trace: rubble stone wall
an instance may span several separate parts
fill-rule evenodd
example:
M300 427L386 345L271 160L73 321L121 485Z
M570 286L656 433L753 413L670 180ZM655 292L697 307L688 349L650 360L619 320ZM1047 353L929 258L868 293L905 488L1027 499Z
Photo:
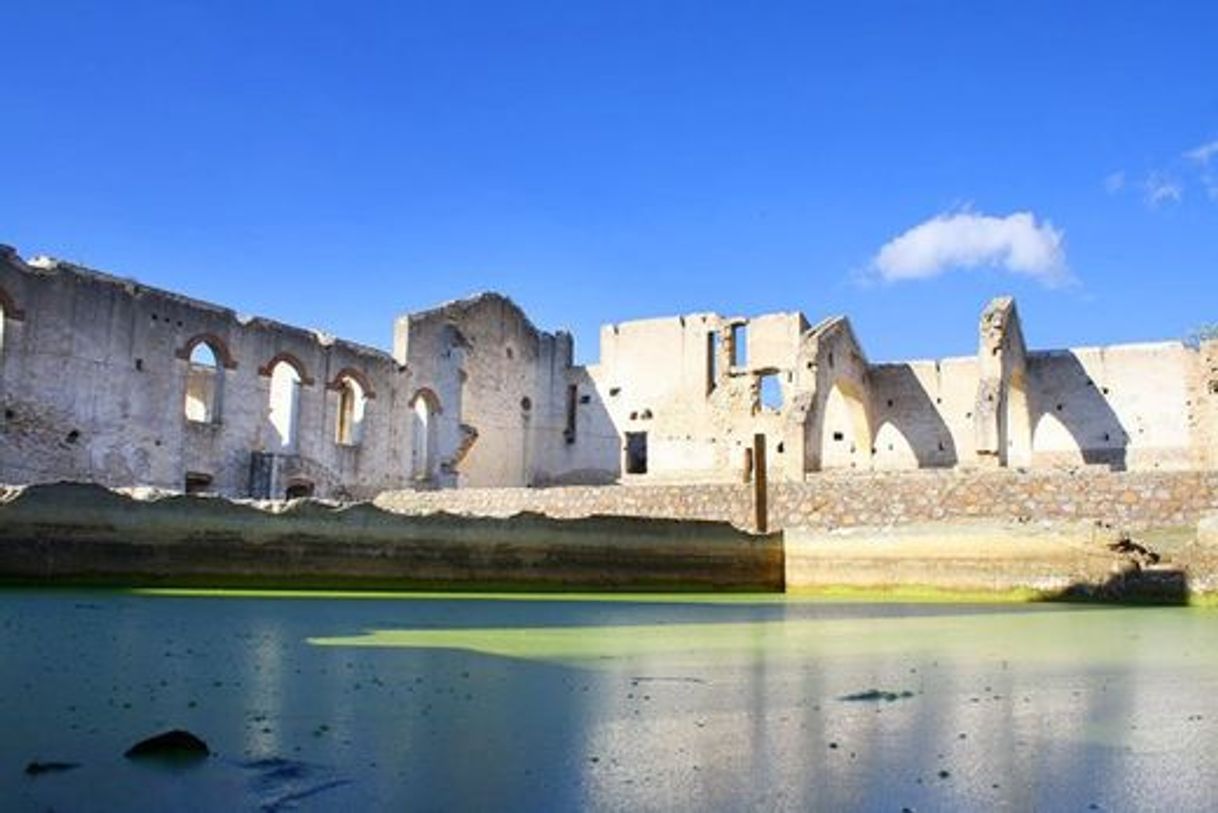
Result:
M1125 530L1194 525L1206 511L1218 510L1218 471L1111 472L1097 467L1066 472L970 471L951 470L845 475L816 474L803 482L773 484L768 501L770 529L876 526L981 518L1026 521L1100 521ZM427 492L386 492L375 500L379 507L403 513L449 512L500 517L528 510L559 518L604 514L726 521L744 529L752 524L752 491L748 484L707 484L703 485L641 485L531 489L473 489Z

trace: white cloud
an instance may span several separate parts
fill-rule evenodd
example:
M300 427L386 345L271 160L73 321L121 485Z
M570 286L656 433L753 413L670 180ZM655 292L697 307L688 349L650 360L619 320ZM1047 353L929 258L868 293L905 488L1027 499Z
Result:
M1110 174L1106 177L1104 183L1106 191L1110 194L1115 194L1124 188L1126 180L1126 176L1124 171L1118 171Z
M1179 183L1157 172L1152 172L1144 183L1145 201L1152 209L1169 202L1179 203L1182 198L1182 189Z
M1184 157L1203 165L1207 165L1212 157L1218 156L1218 140L1215 140L1197 147L1184 153Z
M1035 279L1051 287L1072 281L1065 259L1063 233L1047 221L1038 222L1032 212L1017 212L1001 218L968 211L941 214L911 228L885 244L872 260L872 267L881 280L890 282L932 278L953 269L997 268Z

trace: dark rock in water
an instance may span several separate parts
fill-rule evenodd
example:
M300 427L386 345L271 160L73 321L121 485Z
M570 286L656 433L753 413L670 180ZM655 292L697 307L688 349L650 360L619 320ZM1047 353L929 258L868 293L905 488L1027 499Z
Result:
M62 772L71 770L80 767L80 763L48 761L50 762L32 761L25 768L25 773L31 776L35 776L47 773Z
M839 699L843 701L854 702L893 702L897 700L911 698L914 696L913 692L907 690L899 692L882 691L877 689L872 689L865 691L843 696Z
M211 753L206 743L194 734L184 730L171 730L146 739L137 743L125 752L126 758L139 759L155 759L179 761L194 761L208 757Z

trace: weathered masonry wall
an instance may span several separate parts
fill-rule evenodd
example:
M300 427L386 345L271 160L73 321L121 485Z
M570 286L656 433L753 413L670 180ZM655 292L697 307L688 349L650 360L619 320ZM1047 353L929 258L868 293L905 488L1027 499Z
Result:
M361 500L382 491L579 485L742 484L755 478L754 439L762 437L769 483L794 486L830 473L927 470L1132 471L1218 470L1218 340L1191 347L1176 342L1046 351L1028 350L1014 301L994 298L980 314L977 355L933 361L871 363L846 317L811 324L798 311L749 317L702 313L605 325L598 364L574 366L571 335L539 331L516 304L496 293L481 294L397 319L392 354L162 291L60 261L21 259L13 249L0 245L0 482L25 483L66 479L253 497L315 496Z
M646 451L643 462L630 465L630 442L624 442L621 466L626 482L738 482L750 478L753 435L765 436L770 481L799 481L811 473L844 469L881 471L935 468L1014 468L1057 469L1101 465L1115 471L1211 469L1218 465L1215 422L1218 406L1217 341L1194 348L1175 342L1050 351L1027 351L1015 302L1002 297L989 302L980 319L976 357L870 364L847 320L837 316L810 327L800 314L775 314L751 319L701 314L612 325L602 329L600 363L587 369L616 433Z
M396 356L313 331L281 324L58 261L23 261L11 248L0 246L0 482L21 483L73 480L256 497L315 496L361 500L386 489L534 484L575 468L576 436L565 433L572 353L570 336L538 332L512 302L488 294L399 320Z
M423 390L434 407L436 455L416 454L411 466L415 473L446 487L490 487L544 484L580 475L582 444L592 437L578 435L571 411L578 405L579 371L572 367L573 343L570 334L539 332L516 305L496 294L486 294L448 304L432 310L400 317L395 325L395 357L427 387ZM582 410L587 421L593 412L585 406ZM427 442L421 438L415 448L426 448Z
M769 527L773 529L878 526L983 518L1018 521L1099 521L1128 531L1194 525L1206 511L1218 510L1218 472L1180 471L1113 472L1101 469L1071 472L947 471L824 475L805 482L775 484L769 496ZM701 485L644 485L534 489L474 489L451 492L397 492L380 495L375 503L388 510L409 513L444 511L474 515L505 516L525 511L557 517L576 517L602 514L726 521L745 529L752 523L751 489L744 484L709 484Z
M0 434L0 478L13 483L75 478L115 486L147 485L180 490L190 486L231 495L250 494L254 454L261 453L268 496L281 496L294 485L304 493L359 496L406 484L404 408L410 380L386 353L263 319L238 317L233 311L57 262L29 266L8 249L0 257L0 287L6 296L3 341L0 347L0 399L3 403L3 430ZM346 438L339 439L340 410L362 412ZM192 361L204 347L210 363Z
M0 582L198 586L519 589L740 589L770 591L782 590L783 559L780 535L756 536L720 523L613 517L563 520L534 516L508 520L437 515L422 517L391 514L367 504L333 507L306 501L258 506L210 498L177 496L138 500L91 485L53 484L0 493Z
M635 452L625 443L604 456L600 468L607 478L634 480L679 480L691 478L742 482L751 475L753 433L764 432L775 447L771 465L776 472L786 450L787 428L784 424L782 403L795 392L796 360L790 353L808 326L800 313L770 315L749 320L704 314L622 323L601 328L601 362L586 369L601 407L591 416L581 415L595 437L645 438L645 450ZM773 400L762 398L762 378L766 378ZM798 430L790 434L797 448L803 442Z

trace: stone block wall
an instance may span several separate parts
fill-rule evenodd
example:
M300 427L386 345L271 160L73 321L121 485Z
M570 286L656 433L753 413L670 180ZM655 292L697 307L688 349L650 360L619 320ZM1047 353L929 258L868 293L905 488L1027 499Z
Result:
M1102 521L1127 530L1195 524L1204 512L1218 507L1218 472L1188 471L1112 472L1099 466L1068 471L1036 472L1008 471L937 471L813 478L803 483L775 485L770 496L770 526L825 528L904 524L956 519L983 518L1034 521Z
M1196 524L1205 512L1218 510L1218 471L1111 472L1097 467L1058 472L974 471L938 471L814 476L801 483L775 483L769 494L769 521L771 530L800 527L819 528L896 525L958 519L983 518L1031 521L1101 521L1127 531ZM529 511L556 517L579 517L597 514L719 520L747 529L753 523L751 486L745 484L567 487L540 489L474 489L434 492L387 492L376 499L377 506L402 513L448 512L473 515L502 516Z
M535 489L522 488L468 489L436 491L399 491L382 493L374 502L377 506L390 511L412 514L440 512L479 516L505 516L525 512L534 512L557 518L574 518L600 514L663 518L721 520L742 528L749 528L752 515L751 491L746 485L724 484L703 485L571 486Z

